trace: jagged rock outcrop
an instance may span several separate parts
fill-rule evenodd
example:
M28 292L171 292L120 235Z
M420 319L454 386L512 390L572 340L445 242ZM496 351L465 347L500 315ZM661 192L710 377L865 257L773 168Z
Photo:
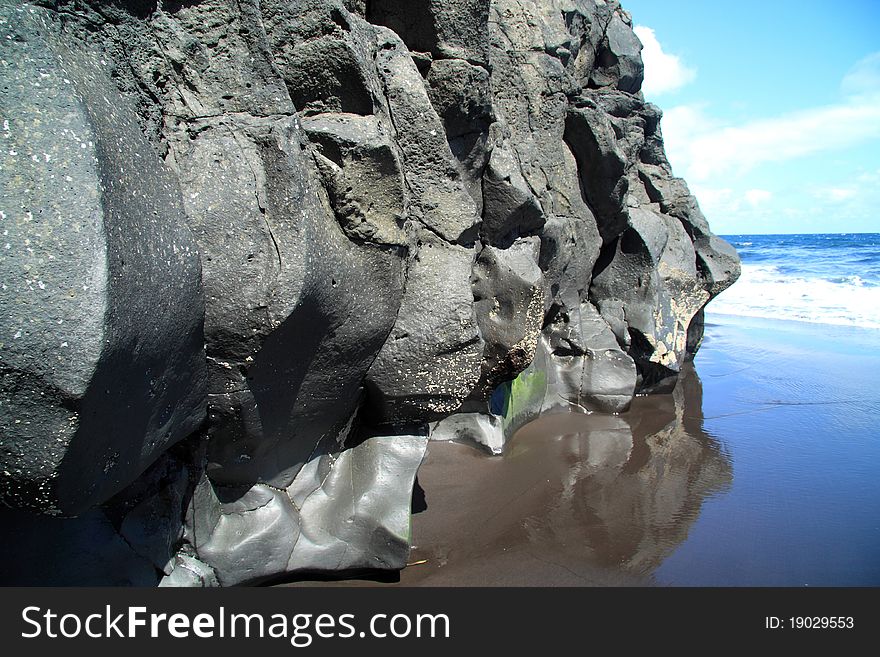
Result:
M499 452L511 432L542 411L559 407L621 413L637 391L667 390L702 336L702 308L738 276L737 254L712 233L684 182L674 177L663 152L659 110L642 98L640 45L618 3L593 0L259 0L1 1L0 8L4 284L0 296L0 495L11 527L54 536L57 563L79 563L92 526L117 563L130 555L130 573L77 570L77 583L159 581L167 585L238 585L297 571L403 567L409 550L409 496L429 436L472 438ZM22 584L41 580L37 571L9 575Z

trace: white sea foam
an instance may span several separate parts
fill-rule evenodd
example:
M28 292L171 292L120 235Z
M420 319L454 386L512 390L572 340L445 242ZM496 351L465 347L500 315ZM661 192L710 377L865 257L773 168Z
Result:
M880 287L867 285L859 276L848 277L842 282L834 282L820 278L793 277L782 274L775 266L745 264L739 281L710 303L708 309L710 313L781 319L828 324L858 326L880 330Z

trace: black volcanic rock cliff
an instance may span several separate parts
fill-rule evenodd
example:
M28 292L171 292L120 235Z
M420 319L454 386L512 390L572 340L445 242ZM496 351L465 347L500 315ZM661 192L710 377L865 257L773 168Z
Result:
M1 0L0 5L0 165L3 285L0 291L0 488L7 553L31 555L27 570L3 558L4 583L108 583L230 586L299 571L403 567L409 552L409 515L412 484L430 438L470 438L496 452L526 420L557 406L620 413L637 392L669 390L683 362L699 348L705 304L737 278L740 264L732 248L712 233L683 180L674 177L663 151L659 110L641 97L641 46L616 0L36 0L31 4Z

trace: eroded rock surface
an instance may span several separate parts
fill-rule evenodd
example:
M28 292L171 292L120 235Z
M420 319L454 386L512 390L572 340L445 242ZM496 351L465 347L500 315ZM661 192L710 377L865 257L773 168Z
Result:
M642 98L640 45L619 3L588 0L384 0L138 1L2 0L0 4L0 90L3 280L0 296L0 498L10 527L71 540L54 552L57 562L77 567L90 531L118 567L102 576L100 557L89 561L80 581L197 586L249 584L300 571L403 567L408 557L410 492L430 434L435 438L474 439L496 453L523 422L555 407L622 413L638 391L667 390L702 339L702 308L739 276L734 249L712 234L685 182L674 177L663 152L659 110Z

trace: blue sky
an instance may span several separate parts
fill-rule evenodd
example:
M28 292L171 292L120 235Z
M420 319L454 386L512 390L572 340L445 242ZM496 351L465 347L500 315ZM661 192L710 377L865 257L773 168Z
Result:
M645 47L645 96L664 110L662 126L668 155L676 175L685 177L715 232L722 234L837 232L880 232L880 0L799 1L785 0L622 0Z

